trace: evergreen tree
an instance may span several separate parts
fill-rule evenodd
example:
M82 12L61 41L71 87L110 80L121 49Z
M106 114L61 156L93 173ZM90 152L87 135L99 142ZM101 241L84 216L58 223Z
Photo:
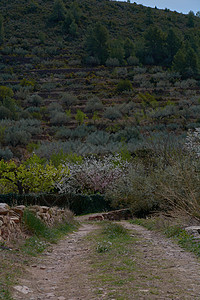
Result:
M62 26L62 30L64 34L69 33L70 26L74 20L71 12L69 10L66 15Z
M3 17L4 16L0 15L0 45L2 45L4 41L4 30Z
M70 6L70 11L74 18L76 23L78 24L80 21L80 17L81 19L82 12L80 8L76 2L73 2Z
M155 26L150 26L150 28L145 32L144 36L145 42L146 54L149 58L151 57L152 59L152 63L159 64L161 64L166 57L166 37L162 30Z
M74 20L73 20L69 28L69 32L71 36L76 37L78 32L78 27Z
M134 51L134 45L133 41L132 41L128 38L127 37L124 43L124 51L125 59L127 59L129 57L134 55L135 54Z
M111 58L115 58L118 59L119 63L121 64L123 63L124 55L124 50L123 43L119 40L112 40L110 43L110 56Z
M87 53L91 56L93 56L99 59L100 63L105 63L105 62L108 57L108 32L106 28L100 23L98 21L94 27L90 28L86 38L86 47Z
M191 10L188 14L187 26L191 28L195 27L194 26L194 12L192 11Z
M180 73L182 76L187 77L193 76L197 74L198 74L198 58L196 52L191 47L188 43L182 46L174 57L173 63L172 65L174 70Z
M62 0L55 0L53 7L53 11L50 17L50 21L57 22L63 21L65 19L65 15L66 11L64 4Z
M175 29L170 29L167 36L166 41L167 55L169 64L171 64L175 55L181 46L181 39L178 35L174 30Z
M185 69L186 61L186 59L184 51L185 50L182 46L182 48L180 48L174 57L172 65L173 70L179 72L181 74L183 74Z
M153 8L147 7L146 12L146 16L145 21L146 25L150 25L153 24L152 9Z

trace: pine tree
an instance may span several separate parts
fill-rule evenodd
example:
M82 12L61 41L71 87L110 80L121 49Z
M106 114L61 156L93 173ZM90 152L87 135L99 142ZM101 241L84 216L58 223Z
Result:
M89 55L92 56L93 56L99 59L100 63L105 63L105 62L108 57L108 32L106 28L100 23L98 21L94 27L89 29L86 40L86 49Z
M112 40L110 44L110 56L111 58L115 58L118 59L119 63L121 64L123 63L124 55L124 49L123 44L120 40L114 39L116 40Z
M4 41L4 28L3 17L4 16L0 15L0 45L2 45Z
M198 58L196 52L191 47L188 43L182 46L174 57L173 63L172 66L173 70L174 70L180 73L182 76L187 77L193 76L197 74L198 74Z
M192 11L191 10L188 14L187 26L191 28L195 27L194 26L194 12Z
M181 40L180 38L173 29L170 29L167 36L166 42L168 61L169 59L169 64L171 64L175 55L181 46Z
M69 28L69 32L71 36L76 37L78 32L78 27L74 20L73 20Z
M183 74L185 70L186 62L185 51L184 47L181 47L178 51L174 57L172 65L173 70L180 73L181 74Z
M151 57L152 57L153 61L155 64L159 64L163 62L163 61L166 57L166 37L162 30L160 29L156 26L150 26L150 28L146 31L144 35L146 51L146 56Z
M125 59L127 59L129 57L134 55L134 45L133 41L132 41L128 38L127 37L124 43L124 49Z
M53 11L50 17L50 21L56 22L63 21L65 19L65 15L66 11L64 4L62 0L55 0L53 7Z

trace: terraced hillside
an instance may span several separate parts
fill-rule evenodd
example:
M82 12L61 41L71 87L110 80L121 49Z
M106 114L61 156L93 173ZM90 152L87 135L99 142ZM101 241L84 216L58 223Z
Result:
M198 127L200 121L198 60L195 60L199 52L199 29L200 19L191 14L185 15L166 10L151 9L139 5L121 2L95 1L79 1L71 3L67 1L14 1L1 1L0 7L2 15L0 30L1 41L0 64L0 157L8 159L14 156L20 159L26 158L34 150L41 156L48 158L53 154L75 152L79 154L117 152L125 148L132 153L145 147L153 137L157 139L168 139L170 134L177 141L183 137L188 129ZM95 35L90 26L101 32L105 39L106 61L101 63L99 54L88 46L89 40ZM157 32L162 49L153 49L146 36L150 31ZM178 59L182 50L186 48L185 69L177 71ZM181 37L176 51L168 48L173 37ZM167 52L156 61L157 54L163 49ZM188 60L189 52L195 54ZM170 59L169 51L175 51ZM170 41L170 27L173 32Z

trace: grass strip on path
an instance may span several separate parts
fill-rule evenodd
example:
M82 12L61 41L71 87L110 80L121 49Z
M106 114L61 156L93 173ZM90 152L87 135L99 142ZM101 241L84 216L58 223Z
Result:
M95 287L96 293L96 299L115 300L119 300L146 299L150 300L161 299L182 299L186 296L190 299L197 299L195 292L193 296L191 289L192 285L191 282L184 279L185 273L183 275L181 270L177 270L175 267L177 259L176 260L173 244L167 243L160 236L160 244L158 237L155 243L149 238L148 231L143 231L136 227L131 227L131 223L125 221L121 223L105 222L100 223L100 229L95 232L92 236L88 237L89 244L93 245L93 250L90 257L92 269L89 275ZM166 254L166 245L168 245L168 250L172 252L172 256ZM190 274L191 278L195 274Z

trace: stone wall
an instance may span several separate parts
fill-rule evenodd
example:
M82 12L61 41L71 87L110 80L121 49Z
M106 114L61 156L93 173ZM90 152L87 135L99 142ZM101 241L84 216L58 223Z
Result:
M132 214L130 210L130 209L126 208L128 209L123 209L107 212L108 213L97 214L88 218L89 221L95 221L108 220L113 221L126 220L132 218Z
M27 235L26 228L22 221L23 215L26 208L24 205L22 205L11 207L4 203L0 203L0 242L9 242L17 239L20 237L24 237ZM70 222L73 218L72 212L67 209L61 209L57 207L38 206L36 205L28 207L29 211L33 212L39 219L46 223L47 226L51 227L65 220Z

